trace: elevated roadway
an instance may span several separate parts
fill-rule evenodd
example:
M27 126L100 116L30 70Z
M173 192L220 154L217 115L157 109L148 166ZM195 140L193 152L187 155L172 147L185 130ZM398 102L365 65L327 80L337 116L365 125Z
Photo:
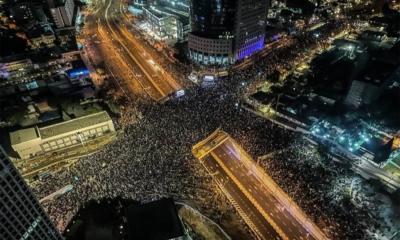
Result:
M253 211L246 211L241 215L256 235L261 239L269 239L278 237L282 239L298 240L313 239L322 240L327 238L324 234L289 197L263 170L259 168L247 153L225 132L217 130L207 138L194 146L192 150L194 156L200 160L203 165L217 181L222 181L218 177L223 178L224 184L219 184L221 189L231 200L239 211L249 208ZM265 224L275 231L275 235L270 231L266 231L268 228Z

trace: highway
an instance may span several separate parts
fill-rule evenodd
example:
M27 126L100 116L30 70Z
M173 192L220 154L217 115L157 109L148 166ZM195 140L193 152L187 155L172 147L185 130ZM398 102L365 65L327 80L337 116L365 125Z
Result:
M220 187L225 194L226 187L234 188L235 192L231 194L237 205L237 209L247 209L250 202L256 210L257 214L253 211L248 214L245 212L253 226L248 226L262 239L270 239L270 236L261 233L266 232L259 223L261 218L265 224L269 224L282 239L327 239L320 229L313 223L309 221L306 215L297 206L282 190L264 171L260 170L244 150L227 134L221 131L216 131L206 139L199 143L193 147L193 153L202 163L205 168L210 172L216 172L212 175L215 179L222 174L226 184Z
M144 92L147 96L156 101L163 101L171 94L182 88L178 82L158 64L153 55L149 50L129 29L131 25L131 19L124 11L124 6L125 2L121 1L103 0L97 0L89 7L87 16L91 17L92 23L87 24L88 31L95 32L99 40L102 44L98 45L103 56L106 66L118 80L124 82L122 88L127 85L129 91L135 94L140 94L140 91ZM109 57L115 60L109 62Z
M213 160L211 156L206 156L201 160L203 164L207 170L227 197L237 210L243 219L260 239L266 240L281 239L273 228L264 218L257 209L245 195L241 191L233 181L229 177L227 173Z

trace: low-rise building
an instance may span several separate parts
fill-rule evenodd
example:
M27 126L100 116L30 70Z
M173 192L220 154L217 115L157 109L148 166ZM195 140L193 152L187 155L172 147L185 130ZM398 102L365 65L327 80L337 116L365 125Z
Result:
M59 80L63 80L66 86L72 86L62 91L69 94L73 89L71 87L76 87L77 88L91 84L89 73L87 69L81 60L79 51L70 51L62 53L54 58L43 61L41 60L21 59L6 59L2 62L0 62L0 97L4 97L18 93L31 93L38 90L45 90L54 87L55 81L57 85L61 84ZM84 79L86 81L76 81Z
M7 78L19 77L21 73L22 72L29 71L33 69L34 69L34 65L31 59L21 59L23 60L18 60L0 63L0 78L9 79ZM1 82L0 85L2 84Z
M39 126L18 130L10 133L10 140L13 150L16 151L21 159L26 159L46 153L55 151L59 151L67 148L79 145L83 146L87 143L99 137L115 133L115 129L112 120L106 111L96 113L77 118L43 127L37 127Z
M29 41L29 45L32 49L36 49L44 47L50 48L54 46L56 38L50 27L44 27L38 26L33 28L27 32L27 36Z
M400 73L400 68L394 69L386 64L379 62L374 61L370 64L370 68L366 69L364 73L360 75L360 79L356 79L352 81L350 88L347 94L344 102L348 106L352 107L357 108L363 105L368 105L372 103L378 99L389 85L393 83Z
M345 100L345 104L352 107L357 108L364 104L369 104L373 102L373 101L377 99L382 91L380 84L376 84L372 82L354 80L347 95Z
M189 17L188 13L183 12L169 7L155 6L152 6L143 8L146 21L151 31L158 37L162 39L175 39L178 41L183 41L187 40L188 34L190 31Z

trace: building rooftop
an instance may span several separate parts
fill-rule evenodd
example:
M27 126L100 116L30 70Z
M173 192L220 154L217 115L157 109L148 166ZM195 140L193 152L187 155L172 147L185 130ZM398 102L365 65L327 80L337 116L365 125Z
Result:
M14 145L29 141L34 139L39 138L39 135L36 127L32 127L30 128L22 129L12 132L10 132L10 141L12 145Z
M127 208L128 230L128 240L144 239L151 240L172 239L184 236L184 230L179 218L175 204L173 199L163 199L141 205L132 205Z
M164 17L168 17L169 16L165 14L157 9L153 6L149 7L145 7L143 8L144 10L149 12L156 17L160 19Z
M165 18L169 17L173 17L177 19L184 25L188 25L189 23L189 16L186 14L180 11L173 9L169 7L155 6L150 6L152 7L144 8L144 9L148 11L155 16L160 19L165 17Z
M189 24L189 15L186 13L182 11L177 10L170 7L166 7L159 6L155 7L160 11L165 13L171 15L175 16L183 25L185 25Z
M42 139L44 139L59 135L73 131L79 129L84 128L101 123L106 122L112 120L106 111L102 111L97 113L77 118L56 124L41 128L39 128L40 135Z
M370 83L379 86L383 84L387 79L393 71L394 69L392 66L382 62L378 61L370 61L367 66L361 73L358 77L357 80L358 80Z
M117 197L114 199L109 199L91 200L82 207L69 223L64 234L66 240L119 240L123 239L130 240L164 240L181 239L179 240L191 239L186 232L180 219L173 199L161 199L153 202L142 204L138 202Z
M38 38L45 35L45 36L49 36L54 35L54 34L50 28L51 27L39 26L39 25L30 29L27 33L29 39L36 38Z

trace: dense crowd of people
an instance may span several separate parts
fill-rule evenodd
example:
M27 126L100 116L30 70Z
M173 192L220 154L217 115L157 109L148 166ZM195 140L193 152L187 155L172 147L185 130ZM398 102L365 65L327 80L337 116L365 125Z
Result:
M316 223L323 228L329 234L332 239L367 239L365 234L367 229L373 232L380 228L379 224L380 218L376 214L377 212L370 208L360 208L352 204L350 200L351 197L349 191L351 184L342 186L344 191L340 192L335 192L335 195L330 194L334 185L336 180L345 176L351 177L355 175L351 170L347 170L338 164L320 155L315 147L306 147L298 141L290 151L279 151L262 163L266 170L277 182L311 218ZM339 196L340 201L333 201Z
M74 165L34 184L32 188L39 199L69 184L73 186L72 190L57 198L43 204L45 209L58 228L63 230L71 218L83 204L91 199L120 197L142 201L148 201L167 196L196 204L217 222L222 211L212 179L192 155L191 147L219 127L229 133L254 156L260 156L277 150L287 149L262 162L268 172L299 205L334 239L364 239L366 226L358 220L362 219L369 224L376 224L375 220L363 209L347 208L339 204L333 205L324 193L324 189L329 189L330 180L339 174L329 163L327 168L312 161L300 161L304 159L316 159L319 155L314 151L307 151L297 135L277 127L266 120L255 116L240 108L240 98L247 89L243 82L251 83L255 76L261 76L265 78L277 68L289 70L298 58L302 57L303 49L320 43L299 38L286 48L279 49L250 67L240 71L207 87L197 86L186 90L186 95L161 104L138 100L134 102L126 103L122 116L118 121L117 125L124 130L121 137L95 154L84 157ZM327 29L326 34L331 35Z

